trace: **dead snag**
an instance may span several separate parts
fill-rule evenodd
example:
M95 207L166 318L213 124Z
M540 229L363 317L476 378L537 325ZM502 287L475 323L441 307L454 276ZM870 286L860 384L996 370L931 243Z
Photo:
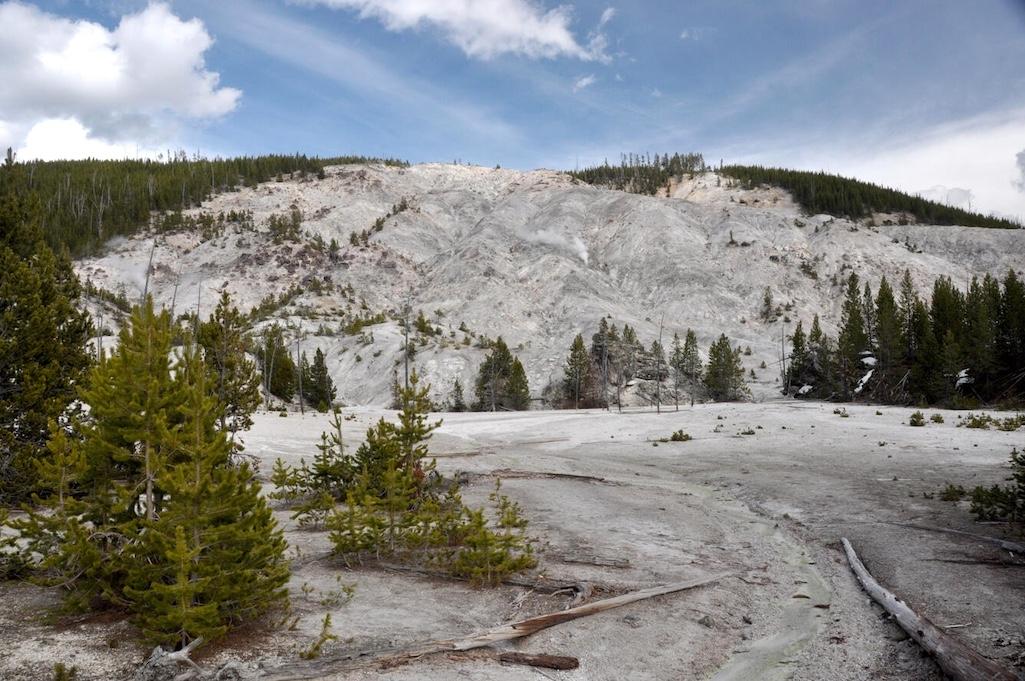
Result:
M942 670L954 681L1021 681L1021 677L993 661L983 657L978 653L961 642L942 631L926 618L918 615L906 604L877 582L868 571L847 539L843 538L842 543L852 569L867 593L888 612L909 635L928 653L933 656Z

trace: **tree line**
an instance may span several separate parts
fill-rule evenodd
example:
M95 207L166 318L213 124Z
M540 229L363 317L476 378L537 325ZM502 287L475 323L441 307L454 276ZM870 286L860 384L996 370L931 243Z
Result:
M735 179L745 188L767 185L781 188L789 192L797 203L809 214L828 214L856 220L869 217L874 213L908 214L922 224L971 226L988 228L1021 229L1022 225L1005 218L987 216L925 199L921 197L871 183L827 173L757 166L727 165L718 169L721 175Z
M619 165L610 165L607 159L600 165L573 171L569 173L572 177L589 184L641 194L654 195L658 190L667 188L671 178L681 177L685 173L692 173L704 170L706 166L701 153L640 155L641 154L622 154Z
M566 408L623 406L623 390L632 384L636 385L638 394L645 400L659 409L664 403L679 406L680 397L690 398L691 405L697 399L711 399L717 401L739 400L750 396L745 382L740 349L723 333L709 346L706 363L702 361L695 332L687 328L682 342L679 333L674 333L669 349L664 348L660 338L656 338L646 347L629 324L624 324L621 331L604 316L600 321L588 347L581 333L574 338L564 364L562 380L548 387L549 402L557 407Z
M12 150L8 149L5 166L19 166L20 172L0 173L0 193L36 194L40 200L42 233L49 246L59 252L65 248L75 257L91 253L112 237L131 235L148 225L152 214L193 208L214 195L292 174L324 176L324 167L333 164L380 162L390 165L409 165L404 161L356 156L317 158L299 154L209 158L190 156L183 151L171 153L159 160L108 160L34 161L17 163Z
M863 288L853 272L846 283L838 335L835 340L824 334L816 314L807 334L799 321L792 335L785 392L804 396L838 400L869 399L887 403L932 404L964 408L986 403L1020 404L1025 396L1025 286L1012 269L1001 279L975 276L962 290L947 276L934 281L929 300L922 299L906 270L895 292L884 276L874 294L867 281Z

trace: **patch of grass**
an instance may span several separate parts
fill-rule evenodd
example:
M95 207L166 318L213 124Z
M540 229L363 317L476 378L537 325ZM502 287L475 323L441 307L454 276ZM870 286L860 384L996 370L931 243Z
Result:
M921 427L925 425L925 418L924 414L920 411L915 411L909 418L908 425L915 427Z
M940 413L935 413L931 415L930 420L934 423L940 424L944 423L944 418Z
M691 440L693 438L687 433L681 430L674 431L670 436L669 440L673 442L686 442Z

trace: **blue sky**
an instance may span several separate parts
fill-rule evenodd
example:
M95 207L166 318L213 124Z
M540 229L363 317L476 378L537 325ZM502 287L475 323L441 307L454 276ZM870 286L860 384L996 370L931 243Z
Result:
M1021 0L832 0L582 1L560 5L544 0L187 0L153 4L129 0L0 3L0 17L21 37L0 50L0 133L0 142L21 150L23 156L144 154L177 147L213 154L285 152L398 156L412 161L463 161L492 166L568 168L617 158L620 152L702 151L710 162L753 162L842 172L989 212L1025 217L1025 142L1025 3Z

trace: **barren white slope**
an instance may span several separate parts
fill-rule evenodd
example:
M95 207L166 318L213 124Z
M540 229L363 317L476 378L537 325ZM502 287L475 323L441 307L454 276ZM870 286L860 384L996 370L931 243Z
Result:
M231 234L204 243L198 234L181 233L159 236L150 287L159 302L171 304L178 274L177 311L199 304L205 316L223 286L244 309L313 275L353 289L372 311L400 309L407 291L412 290L412 304L449 332L464 322L473 331L493 337L501 334L524 362L534 395L557 377L572 337L582 331L588 341L602 315L633 325L647 346L656 336L663 315L667 347L674 331L695 328L703 351L722 331L754 353L744 361L758 376L752 387L756 400L774 396L782 322L758 322L763 287L771 285L777 303L792 305L790 325L820 313L828 333L839 318L842 279L853 269L876 288L883 274L895 281L907 267L923 289L941 274L963 283L972 275L1025 268L1025 232L936 226L871 227L827 216L805 217L783 191L730 189L711 172L674 186L671 198L642 196L591 187L552 170L526 172L428 163L403 169L377 165L332 167L324 180L273 182L213 198L202 211L253 210L259 234ZM342 402L380 405L388 401L391 376L401 355L399 327L392 322L372 328L374 344L366 348L354 337L310 337L304 346L326 350ZM123 286L130 297L140 295L153 238L138 237L116 243L104 256L78 262L79 274L112 291ZM457 376L469 387L483 352L457 343L432 343L419 351L415 364L442 397ZM313 333L321 323L337 326L340 312L357 309L337 293L323 296L303 295L279 315ZM306 243L273 245L263 225L272 213L287 213L292 205L303 211ZM366 230L404 197L412 208L389 219L367 249L349 246L349 232ZM337 261L308 245L314 234L343 247Z

